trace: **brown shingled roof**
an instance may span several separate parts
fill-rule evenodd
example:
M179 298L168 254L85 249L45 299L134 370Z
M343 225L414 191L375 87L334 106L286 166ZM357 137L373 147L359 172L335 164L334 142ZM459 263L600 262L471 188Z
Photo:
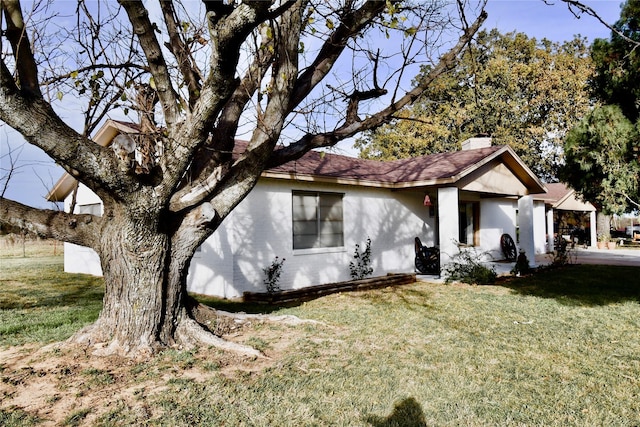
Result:
M436 185L447 185L453 183L479 168L486 163L498 158L534 193L545 192L545 187L508 146L491 146L489 147L429 155L414 158L391 161L380 161L355 158L329 153L323 153L312 151L307 153L299 159L268 170L263 173L264 177L313 181L313 180L354 185L364 185L398 189L403 188ZM136 131L139 127L134 124L110 119L96 134L95 140L102 145L107 145L118 131ZM69 193L75 180L70 176L64 174L47 197L51 200L62 201ZM238 155L246 149L247 141L236 141L234 155Z
M267 173L315 177L326 177L347 180L376 182L383 184L389 184L432 181L455 177L499 151L504 149L503 145L484 148L454 152L434 154L413 158L390 161L381 161L353 158L329 153L323 154L313 151L306 154L298 160L270 169Z
M557 202L569 195L573 190L569 187L563 183L550 183L545 185L547 189L547 193L536 195L536 199L541 200L548 202L553 203Z

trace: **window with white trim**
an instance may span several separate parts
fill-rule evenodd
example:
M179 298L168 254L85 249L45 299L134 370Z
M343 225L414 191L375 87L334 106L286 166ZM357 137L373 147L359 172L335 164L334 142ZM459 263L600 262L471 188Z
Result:
M342 247L344 243L343 222L343 194L339 193L299 191L292 191L293 244L293 249L327 248L332 247Z

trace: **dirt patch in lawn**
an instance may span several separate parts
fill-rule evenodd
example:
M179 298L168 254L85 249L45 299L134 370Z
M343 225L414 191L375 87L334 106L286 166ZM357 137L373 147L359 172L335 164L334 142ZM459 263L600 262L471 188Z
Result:
M215 349L202 349L195 351L168 350L148 359L133 359L119 356L97 357L90 354L89 349L62 343L38 347L33 345L0 349L0 414L20 413L38 420L38 425L48 426L71 425L94 425L95 421L108 412L117 411L117 404L136 409L142 419L154 417L154 409L147 404L149 396L161 394L169 381L186 380L205 382L214 376L232 378L241 375L258 373L271 366L286 352L298 335L296 327L292 327L253 322L248 326L235 330L224 338L247 345L262 344L265 357L249 357ZM141 393L145 395L145 399L140 398Z

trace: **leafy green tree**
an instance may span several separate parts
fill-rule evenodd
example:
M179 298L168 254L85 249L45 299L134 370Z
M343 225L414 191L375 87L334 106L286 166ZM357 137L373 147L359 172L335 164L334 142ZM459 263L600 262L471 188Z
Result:
M594 96L605 104L615 104L620 106L625 116L634 123L640 115L640 0L629 0L622 6L620 19L614 24L610 39L595 39L591 53L595 66L595 74L590 83Z
M357 143L362 157L385 159L404 158L437 152L458 150L461 141L478 134L491 134L495 144L509 144L536 173L547 179L555 179L564 135L589 109L589 99L586 86L593 69L584 38L579 38L560 44L545 40L539 41L522 33L502 34L495 30L479 32L475 41L452 72L439 78L422 96L417 103L398 113L390 124L365 134ZM418 84L430 70L426 66L415 80Z
M638 189L640 182L640 120L640 0L629 0L622 6L620 19L615 23L609 40L599 39L594 42L591 53L595 67L594 77L590 80L590 87L594 98L606 105L594 110L568 134L565 143L566 164L560 170L560 177L580 193L584 198L600 207L605 214L620 213L640 207L640 197Z
M622 109L617 104L597 108L568 133L565 144L566 165L561 170L561 178L572 185L584 198L600 207L605 214L622 213L634 206L637 207L640 170L638 159L640 147L639 129L623 113Z

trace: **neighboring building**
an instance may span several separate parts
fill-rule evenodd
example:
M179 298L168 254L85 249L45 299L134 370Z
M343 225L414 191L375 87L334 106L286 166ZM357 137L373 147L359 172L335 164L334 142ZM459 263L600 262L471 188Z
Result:
M490 138L474 138L464 143L462 151L387 162L358 159L328 153L310 152L298 160L265 171L254 189L223 222L219 228L202 246L192 261L188 278L188 291L228 298L240 297L244 291L264 291L263 271L276 257L285 258L280 284L283 289L297 288L349 279L349 262L353 260L355 245L363 246L367 238L371 239L373 275L414 271L414 238L419 237L426 246L439 246L442 265L461 250L473 248L493 259L501 259L500 236L505 233L511 235L535 264L533 254L546 252L546 236L544 202L535 200L531 195L545 192L545 187L509 146L491 146ZM92 250L65 243L65 271L101 274L97 256ZM76 212L100 213L100 200L81 184L76 196ZM109 121L98 133L95 139L100 145L108 145L119 132L135 132L135 126ZM65 174L48 196L50 200L65 200L65 209L69 209L71 192L75 185L73 178Z
M545 203L546 209L547 237L547 250L551 253L554 249L555 239L559 237L571 242L596 247L596 209L591 203L582 201L577 197L575 191L562 183L546 184L547 193L534 196L536 201Z

